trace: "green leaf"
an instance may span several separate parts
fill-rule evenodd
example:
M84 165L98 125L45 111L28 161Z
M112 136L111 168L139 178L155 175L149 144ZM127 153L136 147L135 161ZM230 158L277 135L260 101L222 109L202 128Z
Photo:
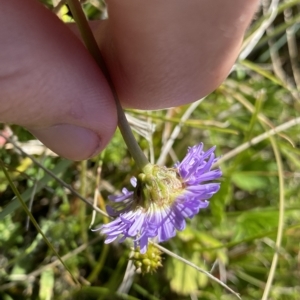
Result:
M230 203L230 202L233 197L232 198L232 193L233 187L231 183L230 178L226 177L221 183L221 187L219 191L216 195L214 195L210 201L210 207L209 205L212 214L218 222L219 224L223 220L225 213L225 208L226 204Z
M233 183L238 187L243 190L250 192L268 187L269 183L268 179L266 177L249 174L242 172L236 172L234 173L233 173L231 178Z
M199 287L205 287L208 281L208 277L204 274L203 274L181 262L176 260L170 260L167 266L168 266L167 272L167 276L170 281L171 289L175 292L182 295L188 295L193 292L199 289ZM202 258L196 251L189 260L201 268L206 270L206 266L200 258Z
M13 300L13 298L9 295L7 294L3 294L5 295L1 295L3 296L3 300Z
M54 284L54 274L52 269L48 269L42 272L40 281L39 298L41 300L50 300L52 299Z
M234 240L244 239L248 237L257 235L263 231L271 230L277 227L278 219L278 211L264 211L257 210L253 211L248 211L240 215L237 219L235 230L236 231Z

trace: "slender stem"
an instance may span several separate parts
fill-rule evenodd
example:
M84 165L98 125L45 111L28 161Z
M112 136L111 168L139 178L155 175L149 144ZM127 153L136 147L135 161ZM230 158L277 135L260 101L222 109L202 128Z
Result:
M86 219L87 215L86 214L87 210L86 209L87 207L84 202L80 201L78 214L80 225L80 231L81 237L84 243L88 243L87 224ZM80 162L80 193L85 199L87 196L87 160L84 160ZM87 259L90 266L93 267L96 263L96 261L90 250L90 248L87 248L84 253Z
M117 110L118 118L118 126L120 130L124 140L131 154L139 168L142 170L149 162L142 151L134 137L125 115L123 110L120 104L116 90L109 74L108 70L96 41L90 28L84 13L82 9L81 5L78 0L67 0L68 4L71 11L74 19L80 31L83 40L86 46L90 53L93 57L105 76L110 87L114 98Z
M272 129L261 134L255 137L249 141L245 143L242 144L231 151L222 156L213 166L213 168L218 166L228 160L235 156L239 153L249 148L254 145L255 145L264 140L282 131L290 128L296 125L300 125L300 117L297 117Z
M285 195L284 197L285 192L284 185L283 166L280 152L277 144L274 137L270 136L270 140L273 148L278 169L279 185L279 216L277 233L276 242L276 248L274 249L274 253L270 270L262 298L262 300L266 300L269 299L269 294L272 287L272 283L275 276L276 269L279 257L279 251L281 247L282 239L284 228L284 223L285 201Z
M103 248L100 255L98 260L90 275L88 276L87 281L91 283L92 283L97 279L98 279L100 273L104 265L109 253L109 245L107 244L103 244Z
M106 260L109 253L109 245L103 243L103 247L97 262L96 262L95 266L90 274L87 279L88 282L92 283L98 278L101 271L104 265ZM95 200L94 205L97 205L97 202L99 202L100 208L104 210L105 210L105 204L101 195L99 191L100 179L101 175L102 159L100 160L97 172L97 176L95 192ZM109 223L110 219L106 217L103 218L103 223L105 224ZM91 223L90 228L92 225Z
M86 228L86 219L85 221L86 215L86 207L85 203L81 202L80 201L79 212L80 228L81 232L81 236L85 244L86 243L88 242L88 238ZM85 199L87 195L86 190L87 192L87 184L86 179L87 173L86 175L87 167L87 162L88 161L84 160L80 162L80 193Z

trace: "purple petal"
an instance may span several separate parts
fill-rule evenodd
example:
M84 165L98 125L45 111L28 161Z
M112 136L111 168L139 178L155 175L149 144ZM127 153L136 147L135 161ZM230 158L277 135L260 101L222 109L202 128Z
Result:
M200 174L196 174L192 177L188 179L185 183L188 185L194 185L199 184L203 182L209 181L217 179L222 176L222 173L220 169L216 169L211 171L210 171L206 173Z
M175 228L173 224L169 221L168 221L164 223L163 223L158 232L158 241L161 242L165 241L175 236L176 234Z
M109 195L108 198L110 201L116 202L120 202L130 198L132 195L133 197L134 192L130 191L129 191L125 188L123 188L122 191L122 195Z
M112 242L117 239L118 235L116 236L109 236L105 239L104 243L107 244L111 243Z
M180 214L176 208L175 204L172 208L172 214L170 218L170 219L174 226L177 230L181 231L185 228L186 224L184 217Z
M148 237L146 236L142 236L139 241L140 251L140 253L145 254L147 250L148 244Z
M131 183L134 188L137 186L137 178L136 177L132 177L130 180Z
M133 237L137 235L140 231L143 225L145 216L142 214L141 214L137 216L134 222L129 229L127 233L128 235Z

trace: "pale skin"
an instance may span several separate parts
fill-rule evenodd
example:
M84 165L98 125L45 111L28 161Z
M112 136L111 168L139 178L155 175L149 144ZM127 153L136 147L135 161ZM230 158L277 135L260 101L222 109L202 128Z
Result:
M243 36L256 10L259 0L153 0L149 1L135 0L107 0L109 19L105 21L93 22L92 28L107 65L121 102L122 106L143 109L157 109L171 107L193 102L211 92L221 84L228 74L238 55ZM59 19L35 0L0 0L0 122L22 125L31 132L47 146L61 156L75 160L86 159L99 153L107 144L112 137L117 125L117 116L113 98L105 78L81 42L75 26L63 24Z

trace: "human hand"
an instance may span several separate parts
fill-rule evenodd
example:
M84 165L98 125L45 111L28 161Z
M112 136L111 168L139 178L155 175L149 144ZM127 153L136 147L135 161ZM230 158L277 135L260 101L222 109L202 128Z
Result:
M226 77L238 54L243 35L257 6L258 0L247 1L233 0L164 0L141 1L137 0L107 0L109 19L105 21L93 22L92 27L120 99L123 106L144 109L157 109L180 105L197 100L215 89ZM53 151L64 157L75 160L86 159L100 152L106 145L114 133L117 123L117 116L112 94L103 75L79 39L74 26L66 26L54 15L34 0L0 0L0 122L14 123L25 127Z

